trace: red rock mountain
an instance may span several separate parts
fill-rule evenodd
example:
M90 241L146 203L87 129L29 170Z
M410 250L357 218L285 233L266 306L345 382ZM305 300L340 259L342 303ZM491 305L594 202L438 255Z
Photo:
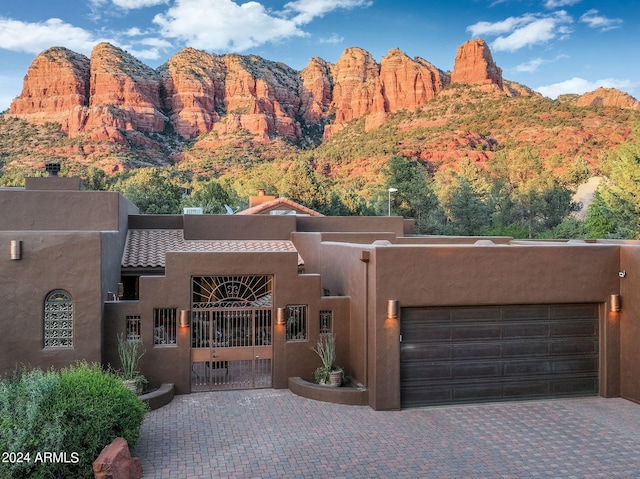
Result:
M592 92L586 93L579 98L576 102L577 106L610 106L622 108L628 108L638 110L640 110L640 103L632 97L626 93L612 88L599 88Z
M123 140L122 131L134 131L152 133L164 130L168 123L183 137L192 137L211 131L223 135L245 130L266 142L279 135L295 141L301 137L301 123L333 123L333 129L355 118L372 114L382 115L402 109L413 109L431 99L451 81L450 76L421 58L412 59L397 49L391 50L378 64L369 53L359 48L348 48L334 65L313 57L306 68L298 72L281 63L271 62L255 56L215 55L188 48L175 55L157 70L153 70L122 50L107 43L100 43L94 49L90 58L60 47L51 48L37 56L28 70L21 95L13 101L8 114L33 122L59 122L71 137L81 134L97 139ZM461 48L452 77L463 83L494 83L501 88L502 80L499 68L495 67L487 46L481 41L472 41Z
M467 41L458 49L452 73L443 72L422 58L410 58L398 49L393 49L378 62L367 52L359 48L348 48L334 65L319 58L312 58L304 69L298 72L281 63L269 61L256 56L216 55L188 48L176 54L165 64L154 70L124 51L107 43L97 44L89 58L61 47L51 48L36 57L28 70L21 95L13 101L8 114L34 123L57 122L70 137L81 135L94 140L106 139L118 143L145 145L151 142L148 135L170 127L187 139L211 132L199 140L198 147L213 147L242 132L249 132L256 141L267 142L279 137L295 141L302 139L304 128L314 124L324 128L326 138L355 118L366 117L367 128L379 127L388 114L403 109L415 109L432 99L450 83L472 84L510 96L538 95L527 87L503 80L501 69L495 64L488 46L482 39ZM585 104L602 104L638 108L638 102L616 90L598 91L579 100Z
M487 84L502 90L503 86L502 70L495 64L488 46L482 39L477 39L466 42L458 49L454 65L454 70L451 76L452 83L471 84Z

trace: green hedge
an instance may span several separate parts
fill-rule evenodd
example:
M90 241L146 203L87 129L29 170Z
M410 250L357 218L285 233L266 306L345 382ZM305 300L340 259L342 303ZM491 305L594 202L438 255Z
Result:
M0 474L0 478L93 478L92 464L104 447L117 437L124 437L132 450L136 446L147 407L113 375L103 372L99 366L80 363L74 366L58 371L24 371L7 380L0 381Z

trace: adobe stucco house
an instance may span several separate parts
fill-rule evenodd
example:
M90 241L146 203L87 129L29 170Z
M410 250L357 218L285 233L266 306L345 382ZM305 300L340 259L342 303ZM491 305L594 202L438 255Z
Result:
M142 340L146 351L140 367L152 385L173 382L177 394L220 389L266 387L295 389L297 377L311 379L319 361L312 349L322 332L333 331L337 337L338 361L357 386L362 401L378 411L421 405L527 398L543 398L582 395L620 396L640 402L640 243L633 241L556 242L514 241L509 238L430 237L412 236L412 222L398 217L330 217L283 214L261 215L139 215L135 206L115 192L81 191L79 182L71 178L29 178L25 189L0 189L0 237L6 252L0 268L0 373L11 373L20 364L61 367L82 359L118 366L116 335ZM618 298L622 301L619 311L610 311Z

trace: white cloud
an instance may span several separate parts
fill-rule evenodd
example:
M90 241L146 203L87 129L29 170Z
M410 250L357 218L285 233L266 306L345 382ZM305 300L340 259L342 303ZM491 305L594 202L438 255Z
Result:
M534 89L543 95L554 99L558 96L564 94L582 94L593 91L600 87L609 88L614 88L629 92L639 87L640 82L632 82L628 80L620 80L611 78L592 81L577 77L575 77L569 80L545 86L541 86Z
M110 41L94 37L92 33L74 26L56 18L51 18L43 22L31 23L5 18L0 18L0 47L7 50L37 54L53 46L63 46L75 51L83 53L90 53L94 45L101 41Z
M325 38L320 38L319 41L320 44L338 44L343 42L344 41L344 37L337 34L338 33L334 33L330 36Z
M584 13L580 18L580 22L586 23L589 27L605 31L617 28L619 28L623 21L622 19L612 19L599 15L598 9L592 9Z
M568 6L572 6L581 2L583 0L547 0L544 2L544 6L549 9L554 9L563 7Z
M547 61L541 58L536 58L516 66L514 70L517 72L522 72L531 73L536 71L542 64L547 63Z
M510 32L522 26L535 21L536 17L531 14L526 14L520 17L510 17L502 21L490 23L490 22L483 21L467 27L467 31L471 32L472 36L497 35Z
M121 8L126 10L144 8L168 3L168 0L112 0L114 5Z
M296 0L285 5L283 11L274 12L255 0L240 4L232 0L175 0L175 4L164 13L156 15L153 22L159 26L161 35L177 40L195 48L223 51L243 51L270 42L275 42L294 37L302 37L308 34L300 28L316 18L339 9L348 9L367 6L371 4L370 0Z
M285 4L285 13L293 12L294 16L292 19L297 25L307 24L317 17L321 17L328 13L338 9L349 9L366 6L370 6L373 2L369 0L296 0Z
M466 28L474 36L491 35L489 36L499 35L490 46L496 51L515 51L525 47L548 42L556 37L565 38L571 33L571 29L567 25L572 23L574 19L562 10L548 15L526 14L519 17L510 17L503 21L491 23L487 22L479 22Z
M176 0L175 5L168 9L166 13L156 15L153 20L160 28L163 36L180 40L195 48L229 51L242 51L268 42L286 38L306 35L293 21L274 16L262 5L256 2L250 2L239 5L230 0Z

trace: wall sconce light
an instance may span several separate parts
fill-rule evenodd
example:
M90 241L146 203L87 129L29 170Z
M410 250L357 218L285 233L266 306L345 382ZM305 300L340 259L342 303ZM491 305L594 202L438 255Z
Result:
M612 312L616 312L620 311L621 303L620 295L618 294L611 294L610 297L610 311Z
M10 256L11 260L20 260L22 255L22 241L20 240L11 240Z
M190 317L189 319L190 314L189 310L180 310L180 327L183 328L188 328L190 324Z
M286 324L286 321L285 308L280 307L278 308L277 309L276 320L276 324L278 325L282 325Z
M390 319L396 319L398 316L398 301L396 300L388 300L387 307L387 318Z

